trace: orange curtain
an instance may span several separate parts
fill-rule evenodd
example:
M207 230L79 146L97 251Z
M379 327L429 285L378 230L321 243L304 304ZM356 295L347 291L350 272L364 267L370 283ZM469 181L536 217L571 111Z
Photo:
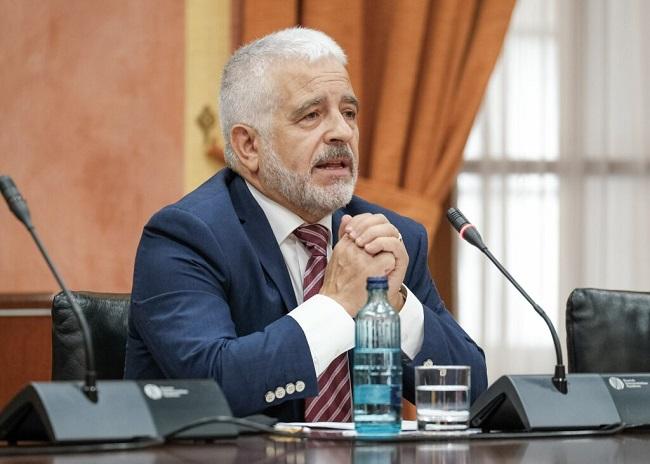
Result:
M382 0L233 0L233 47L238 46L275 30L299 24L321 30L332 36L348 53L350 74L354 88L361 101L360 179L356 190L360 196L411 217L423 223L432 237L442 216L442 206L452 189L461 166L463 150L489 78L500 51L514 5L515 0L418 0L404 1Z

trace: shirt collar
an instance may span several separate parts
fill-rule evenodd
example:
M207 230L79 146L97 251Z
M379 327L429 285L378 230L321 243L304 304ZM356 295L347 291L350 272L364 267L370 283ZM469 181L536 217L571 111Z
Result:
M288 209L266 196L247 181L245 180L246 184L252 195L264 212L271 227L278 244L282 243L290 236L297 227L306 224L304 220ZM328 214L317 222L327 228L329 235L328 243L331 247L332 241L332 214Z

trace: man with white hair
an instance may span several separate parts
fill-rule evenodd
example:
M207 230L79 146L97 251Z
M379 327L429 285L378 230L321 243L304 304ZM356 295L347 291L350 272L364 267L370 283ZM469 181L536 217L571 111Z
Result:
M427 270L427 241L425 229L414 221L353 196L358 166L358 102L347 75L345 53L330 37L316 30L293 28L270 34L237 50L224 68L220 100L220 114L228 166L178 202L159 211L145 227L136 258L129 324L126 366L126 378L213 378L220 384L235 415L242 416L261 412L288 421L350 421L353 415L349 352L354 346L354 317L365 302L367 276L387 275L390 303L400 312L405 398L414 401L414 366L424 364L463 364L472 366L472 395L473 399L487 387L484 354L446 311Z

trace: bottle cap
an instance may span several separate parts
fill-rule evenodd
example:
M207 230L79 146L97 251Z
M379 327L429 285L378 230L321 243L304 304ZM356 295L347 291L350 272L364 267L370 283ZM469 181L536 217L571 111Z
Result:
M368 290L375 289L387 289L388 287L388 280L386 276L378 276L374 277L368 277L367 280L367 288Z

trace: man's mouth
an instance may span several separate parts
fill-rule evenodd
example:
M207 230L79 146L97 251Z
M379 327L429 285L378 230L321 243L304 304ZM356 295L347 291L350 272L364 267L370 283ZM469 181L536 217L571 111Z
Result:
M318 169L331 170L349 170L351 165L350 159L345 158L338 159L334 159L315 164L314 168Z

